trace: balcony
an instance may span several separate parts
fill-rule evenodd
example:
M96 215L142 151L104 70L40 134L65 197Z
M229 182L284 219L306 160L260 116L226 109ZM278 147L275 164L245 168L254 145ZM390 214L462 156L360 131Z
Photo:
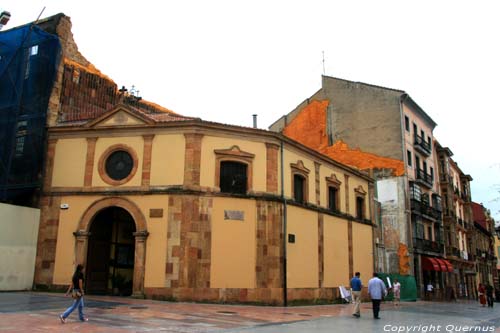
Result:
M450 252L449 254L455 257L460 258L460 251L459 249L455 247L451 247L449 252Z
M425 239L415 238L413 240L414 249L427 252L432 252L438 254L443 254L444 250L444 245L441 243Z
M416 168L418 169L415 170L416 176L416 183L417 183L426 187L430 190L433 186L433 176L429 174L424 170Z
M426 156L430 156L432 151L431 146L429 142L425 141L425 138L418 135L414 135L414 148L422 154Z

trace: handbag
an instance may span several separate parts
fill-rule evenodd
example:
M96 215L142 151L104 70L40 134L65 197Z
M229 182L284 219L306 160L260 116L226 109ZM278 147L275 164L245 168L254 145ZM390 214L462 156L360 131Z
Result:
M81 297L82 297L82 295L81 291L74 289L72 291L72 297L73 299L77 299Z

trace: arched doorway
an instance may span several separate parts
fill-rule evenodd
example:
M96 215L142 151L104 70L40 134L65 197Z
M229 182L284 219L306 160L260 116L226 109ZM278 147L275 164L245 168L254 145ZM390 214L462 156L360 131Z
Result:
M133 289L134 267L135 239L136 225L133 218L128 211L121 207L114 206L101 209L93 218L89 229L87 258L86 263L86 285L87 293L94 294L108 294L128 296L132 294Z

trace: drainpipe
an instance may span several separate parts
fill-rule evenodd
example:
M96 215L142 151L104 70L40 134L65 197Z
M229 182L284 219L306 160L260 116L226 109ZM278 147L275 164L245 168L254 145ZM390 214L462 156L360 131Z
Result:
M281 198L283 202L283 261L283 303L286 308L287 304L287 202L284 193L284 143L281 139L280 151L281 165L280 169L281 175Z

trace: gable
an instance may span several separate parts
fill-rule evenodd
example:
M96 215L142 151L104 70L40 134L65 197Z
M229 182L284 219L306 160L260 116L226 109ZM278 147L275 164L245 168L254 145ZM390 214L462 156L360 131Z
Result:
M142 125L147 123L143 120L138 118L124 111L118 111L108 118L105 119L95 125L95 127L120 126Z

